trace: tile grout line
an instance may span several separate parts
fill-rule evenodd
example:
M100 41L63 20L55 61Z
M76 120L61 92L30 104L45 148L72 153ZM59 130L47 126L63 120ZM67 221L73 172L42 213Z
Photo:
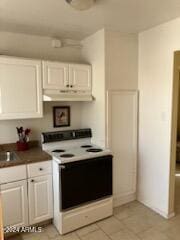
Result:
M128 231L129 231L135 235L139 240L141 238L137 235L140 233L143 233L144 232L149 230L153 228L152 225L149 229L142 231L141 231L138 233L135 233L127 226L119 219L115 216L114 216L118 221L124 225L124 227L128 229ZM128 217L126 218L124 219L126 219L130 218ZM135 215L134 214L134 216L135 216Z
M113 239L105 232L104 231L101 227L98 226L101 231L111 240Z
M106 233L100 226L98 226L101 231L104 232L105 235L111 240L112 240L111 236ZM114 217L114 215L110 216L113 217ZM123 223L123 225L124 225L124 224Z
M97 222L93 223L92 223L86 226L82 227L82 228L90 226L93 225L97 225L95 226L99 229L95 229L81 236L78 235L77 231L80 230L81 228L79 229L78 228L75 232L80 240L81 238L82 240L82 237L86 236L91 233L96 232L94 231L100 230L99 225L98 227Z
M97 225L98 229L91 231L91 232L84 235L80 237L78 237L82 240L83 240L82 237L87 236L87 235L92 233L96 231L101 231L107 236L109 240L112 240L112 238L110 238L110 236L106 233L102 230L104 229L100 229L102 228L100 227L96 224L98 222L94 223ZM103 220L103 219L102 218L102 220Z

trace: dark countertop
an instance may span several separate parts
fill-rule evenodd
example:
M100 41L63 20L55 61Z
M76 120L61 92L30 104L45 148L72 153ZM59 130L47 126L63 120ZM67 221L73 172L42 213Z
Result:
M8 144L0 145L0 151L13 151L17 154L18 158L17 160L9 161L10 162L4 161L0 161L0 168L2 168L14 166L25 164L34 163L44 161L52 160L52 156L43 151L41 147L39 147L37 142L32 142L30 145L30 146L29 150L25 151L16 151L16 144Z

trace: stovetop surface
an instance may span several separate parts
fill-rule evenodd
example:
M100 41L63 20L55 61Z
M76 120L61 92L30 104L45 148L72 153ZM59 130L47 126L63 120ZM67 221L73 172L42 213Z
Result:
M106 155L111 154L111 150L103 148L92 143L92 139L91 138L92 136L91 129L79 129L77 130L60 131L56 132L44 133L42 135L42 146L43 150L49 153L53 158L55 160L59 163L65 163L83 160Z
M77 145L69 147L63 146L63 148L59 147L58 149L57 145L55 149L54 149L45 150L54 157L52 158L60 163L66 163L76 161L83 160L100 156L106 155L111 153L109 149L104 149L96 145L92 144L85 144L77 146Z

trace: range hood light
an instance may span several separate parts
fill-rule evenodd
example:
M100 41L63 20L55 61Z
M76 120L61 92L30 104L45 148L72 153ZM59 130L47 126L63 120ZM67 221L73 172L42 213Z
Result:
M95 2L95 0L65 0L67 3L71 5L74 9L79 10L86 10L92 7Z
M57 90L44 90L43 95L43 101L93 101L94 99L94 97L90 94L92 93L82 92L77 93L79 94L75 93L71 92L72 93L61 93Z

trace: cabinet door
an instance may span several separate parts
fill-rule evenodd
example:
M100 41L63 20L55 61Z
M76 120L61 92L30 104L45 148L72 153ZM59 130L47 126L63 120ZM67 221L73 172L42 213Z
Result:
M40 61L9 57L0 57L0 119L14 119L31 118L35 118L42 117L42 95L41 72L41 63Z
M113 191L114 205L117 206L127 202L135 199L136 189L136 175L137 153L137 91L110 91L108 95L108 146L112 151L114 156L113 161Z
M53 216L53 211L52 182L52 175L47 175L45 176L37 177L28 180L29 188L28 186L29 206L29 222L30 224L34 224L45 220L51 219Z
M28 181L25 180L21 181L5 184L0 185L1 196L2 200L3 220L4 227L5 226L26 226L28 223L28 212L27 191L27 182Z
M55 62L45 61L43 61L43 88L46 89L56 89L63 90L68 89L68 64Z
M74 90L79 90L90 91L91 89L91 66L87 65L79 64L70 64L69 67L69 78L70 88L72 88Z

